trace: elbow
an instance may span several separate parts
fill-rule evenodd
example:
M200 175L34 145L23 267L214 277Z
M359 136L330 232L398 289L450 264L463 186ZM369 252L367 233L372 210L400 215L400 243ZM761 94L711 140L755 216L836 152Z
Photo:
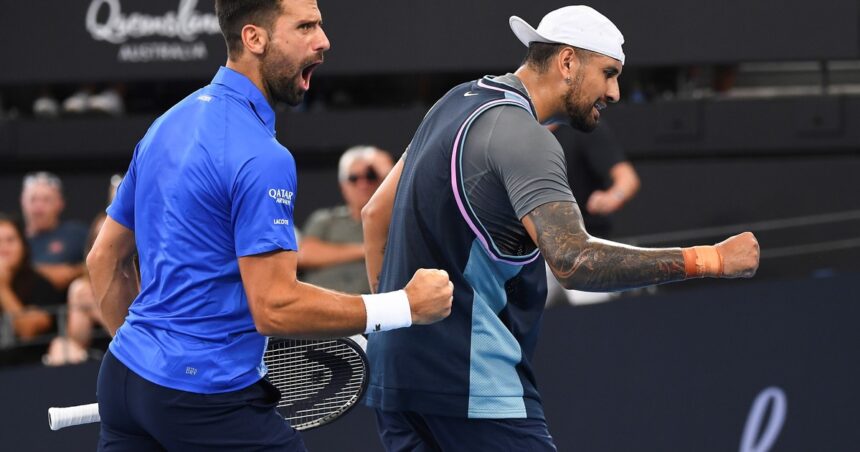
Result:
M562 287L567 290L590 291L598 291L596 281L598 277L597 273L585 266L575 266L573 262L565 261L558 262L547 262L555 278Z
M98 268L100 263L104 261L105 258L104 253L100 248L93 247L87 255L86 264L88 273L92 274L96 268Z
M557 280L562 287L567 290L573 290L588 291L588 288L585 287L583 282L576 277L578 275L573 275L569 277L562 277L558 275L555 275Z
M589 281L585 278L574 276L575 277L563 278L557 278L560 284L564 289L569 290L574 290L586 292L597 292L604 291Z
M299 333L297 323L289 321L297 317L295 313L289 312L290 301L282 299L278 300L261 295L257 296L248 300L251 310L252 318L256 329L258 333L264 336L270 336L293 337Z
M267 336L274 336L276 328L271 320L272 318L271 309L268 304L271 303L261 296L249 296L248 302L255 328L260 335Z
M632 176L630 194L631 197L637 193L639 191L641 187L641 183L640 179L636 173L634 172Z
M379 214L379 210L372 198L361 210L361 216L362 224L366 225L373 222L377 218Z
M259 321L255 320L256 331L261 335L269 337L270 336L277 336L274 328L269 325Z
M626 179L626 185L629 192L628 197L633 197L639 190L641 186L641 182L638 174L631 164L627 163L625 167L627 169L624 173L623 171L624 177L622 178Z
M269 319L268 310L263 310L263 312L256 314L252 312L253 316L252 316L256 331L260 334L264 336L276 336L280 333L275 326Z

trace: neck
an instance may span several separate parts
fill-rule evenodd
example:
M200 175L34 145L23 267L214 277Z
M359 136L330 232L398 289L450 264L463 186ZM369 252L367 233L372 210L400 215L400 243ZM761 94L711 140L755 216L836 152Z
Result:
M535 107L538 121L543 124L561 112L560 107L560 103L555 81L551 80L545 75L540 74L525 65L523 65L514 72L514 75L518 77L525 87Z
M238 60L229 59L225 65L228 68L246 76L262 93L270 105L272 104L271 97L269 92L262 79L258 64L256 62L252 62L240 57Z
M37 227L33 225L26 225L26 233L27 237L33 237L41 233L51 231L57 228L59 224L59 220L53 222L42 227Z

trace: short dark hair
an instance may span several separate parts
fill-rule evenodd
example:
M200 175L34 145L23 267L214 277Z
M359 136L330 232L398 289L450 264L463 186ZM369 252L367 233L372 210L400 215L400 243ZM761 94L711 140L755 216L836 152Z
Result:
M21 260L18 264L16 272L12 275L11 282L12 289L16 296L18 296L23 304L33 304L32 296L33 288L37 277L32 264L32 252L24 232L24 228L22 222L16 217L8 215L0 212L0 224L7 223L13 227L18 239L22 242L23 252Z
M572 47L575 51L577 58L581 64L587 63L593 52L580 48L564 44L557 43L531 42L528 47L527 53L523 63L529 65L535 69L538 73L545 73L549 67L550 60L558 54L564 47Z
M276 16L281 13L281 0L216 0L215 9L221 31L227 45L229 57L240 55L243 50L241 31L246 24L255 24L271 32Z

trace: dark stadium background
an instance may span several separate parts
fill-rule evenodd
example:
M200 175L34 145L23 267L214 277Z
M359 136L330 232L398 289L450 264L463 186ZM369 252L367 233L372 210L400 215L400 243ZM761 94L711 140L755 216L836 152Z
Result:
M612 19L626 37L621 102L604 111L642 179L642 193L613 219L618 240L661 247L713 242L748 228L757 233L763 250L760 272L752 281L698 281L642 291L602 305L553 308L546 313L536 367L551 430L560 450L596 451L857 450L860 367L853 352L860 340L857 281L860 274L860 6L855 0L782 1L598 0L588 3ZM226 57L222 37L211 33L177 36L106 37L111 12L163 17L185 5L201 15L212 14L214 2L186 0L80 0L60 2L37 1L0 4L0 212L18 212L21 180L26 172L49 169L62 177L68 203L64 218L88 222L103 208L110 174L125 171L136 143L153 119L178 100L209 81ZM297 108L279 107L278 139L294 153L300 170L296 222L301 225L312 210L339 202L335 166L340 152L354 144L376 144L399 156L429 105L456 83L516 69L525 51L506 25L509 15L519 15L536 26L543 14L568 3L557 1L469 0L336 2L319 0L331 46L324 65L315 73L306 103ZM90 450L95 447L96 425L52 433L45 422L47 406L93 402L98 362L62 368L26 367L0 368L0 450ZM61 101L85 85L96 90L117 86L124 93L124 114L64 114L48 118L34 114L32 102L45 91ZM312 450L380 450L371 412L361 406L343 420L305 435ZM769 450L761 439L769 428L775 430ZM760 395L761 416L752 409ZM744 446L744 430L754 439Z

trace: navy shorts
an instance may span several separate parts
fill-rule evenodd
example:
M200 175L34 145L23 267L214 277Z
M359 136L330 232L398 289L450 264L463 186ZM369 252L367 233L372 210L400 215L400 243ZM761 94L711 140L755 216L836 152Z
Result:
M553 452L557 451L545 421L541 419L473 419L428 415L411 412L395 412L376 410L377 425L383 445L388 452L408 451L413 452L446 451L508 451Z
M155 451L159 450L204 451L226 450L305 451L306 449L300 434L288 425L275 408L280 396L279 391L264 379L246 388L233 392L214 394L200 394L176 390L154 384L134 373L109 352L104 357L98 378L97 395L101 420L99 451Z

